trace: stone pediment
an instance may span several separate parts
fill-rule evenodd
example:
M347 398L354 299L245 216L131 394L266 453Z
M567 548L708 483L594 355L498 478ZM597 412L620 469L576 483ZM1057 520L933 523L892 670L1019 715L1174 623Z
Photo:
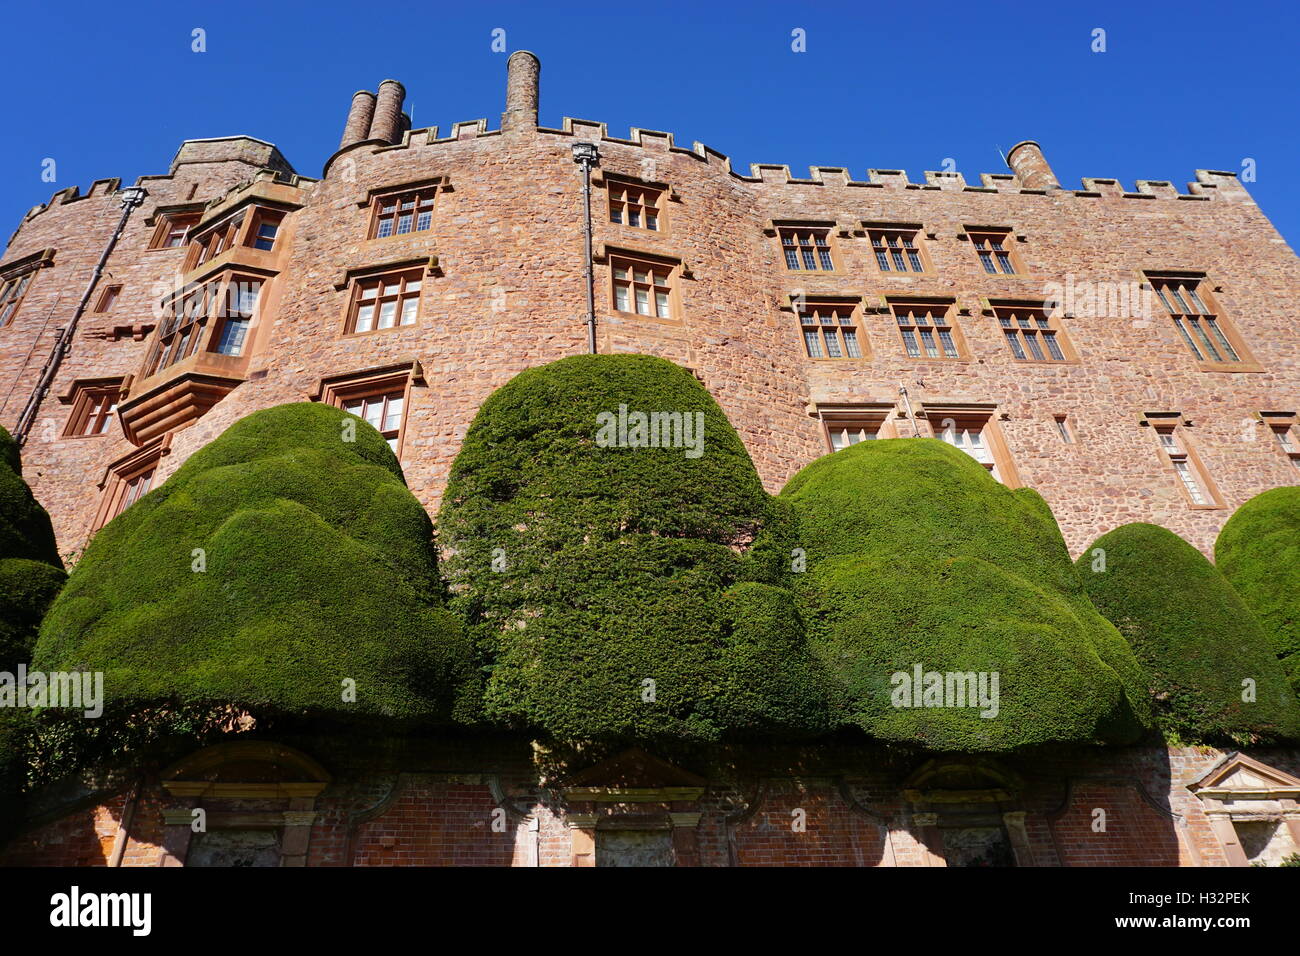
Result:
M1261 799L1300 798L1300 779L1240 753L1229 753L1189 785L1189 789L1201 797L1211 797L1236 800L1256 798Z

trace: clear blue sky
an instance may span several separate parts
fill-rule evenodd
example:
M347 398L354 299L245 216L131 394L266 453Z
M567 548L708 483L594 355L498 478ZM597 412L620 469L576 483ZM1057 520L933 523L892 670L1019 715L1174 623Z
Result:
M986 0L961 4L710 0L596 4L399 2L302 3L234 0L198 4L46 0L7 4L0 48L7 86L4 147L0 152L0 235L7 235L23 212L63 186L164 171L181 140L242 133L274 142L301 173L315 176L336 146L352 92L392 76L405 83L416 128L484 117L495 127L503 108L505 56L491 50L492 30L504 28L509 50L532 49L543 60L541 122L554 126L566 115L607 122L616 136L633 126L671 131L684 146L697 139L728 155L740 171L753 162L786 163L803 176L810 164L847 167L860 179L868 168L904 168L915 182L950 156L970 181L981 172L1006 172L997 152L1026 137L1040 141L1064 186L1078 188L1081 176L1170 180L1183 190L1197 167L1241 171L1244 159L1255 159L1257 180L1247 186L1293 248L1300 242L1299 2L1078 3ZM57 160L57 183L41 182L42 160ZM206 53L191 52L194 28L206 30ZM1106 30L1106 53L1091 52L1095 28ZM805 30L807 52L793 53L791 32Z

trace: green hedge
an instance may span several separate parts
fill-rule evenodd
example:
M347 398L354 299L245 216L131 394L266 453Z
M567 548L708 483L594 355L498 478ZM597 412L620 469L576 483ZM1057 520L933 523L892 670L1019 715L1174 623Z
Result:
M1215 545L1216 565L1261 622L1296 693L1300 695L1300 487L1290 486L1266 491L1245 502L1222 528Z
M1136 523L1122 526L1097 539L1076 562L1076 568L1094 604L1128 640L1149 677L1154 711L1163 727L1187 742L1249 744L1300 736L1300 711L1264 630L1221 572L1196 549L1172 532L1152 524ZM1242 702L1244 678L1255 680L1255 701ZM1104 566L1092 556L1097 549L1104 551Z
M43 669L104 671L108 706L127 712L168 703L181 710L233 704L258 714L404 718L440 721L475 717L477 675L468 641L456 619L443 607L430 519L403 482L397 460L379 433L356 417L322 404L293 404L263 410L242 419L184 463L169 480L115 519L94 537L42 626L35 663ZM356 702L343 701L343 680L355 680Z
M0 428L0 670L12 672L19 662L29 662L41 618L66 579L49 516L35 500L21 473L21 464L17 444L5 429Z
M895 439L861 443L815 461L792 478L780 496L796 507L808 563L807 573L795 577L810 641L845 695L844 720L874 736L938 750L1005 751L1045 742L1134 742L1150 724L1141 669L1121 635L1097 613L1082 590L1057 525L1043 499L1030 489L1007 490L966 454L934 439ZM912 674L916 663L926 672L998 673L1000 702L996 718L982 718L977 708L894 707L894 673Z
M576 356L521 373L489 398L478 412L453 467L439 519L440 542L454 555L446 562L455 608L471 624L489 670L485 710L495 720L569 740L657 739L715 740L729 733L810 733L826 728L825 710L787 591L782 608L778 546L770 532L759 548L747 549L769 521L778 528L790 515L770 502L741 441L712 397L688 371L662 359L638 355ZM697 458L682 447L607 447L600 443L601 414L617 414L622 405L628 412L701 414L704 440Z
M19 449L11 435L0 426L0 670L14 675L19 664L29 664L41 620L67 578L58 554L52 524L46 511L37 503L22 476ZM25 747L29 734L29 713L0 708L0 838L4 837L21 816L21 796L26 775Z

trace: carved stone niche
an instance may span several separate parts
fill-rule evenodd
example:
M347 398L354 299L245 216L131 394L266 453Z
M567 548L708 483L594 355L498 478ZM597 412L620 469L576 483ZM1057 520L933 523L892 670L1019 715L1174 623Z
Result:
M1034 862L1025 826L1026 813L1021 803L1022 783L1016 775L988 758L936 758L922 765L903 782L903 795L909 807L916 837L925 846L927 866L1033 866Z
M566 779L558 788L568 807L567 820L571 836L571 866L698 866L697 828L702 815L698 802L706 790L706 781L635 747Z
M1201 800L1214 833L1223 847L1230 866L1267 865L1276 866L1286 857L1300 852L1300 779L1237 752L1229 752L1187 787Z
M160 866L305 866L317 799L331 777L312 757L293 748L267 741L238 741L219 744L194 753L165 770L161 782L173 805L164 808L164 844Z

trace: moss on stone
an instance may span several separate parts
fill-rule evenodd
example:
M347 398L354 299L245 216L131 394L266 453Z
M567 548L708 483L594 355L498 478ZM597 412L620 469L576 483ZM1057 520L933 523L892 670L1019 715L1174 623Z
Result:
M1075 567L1096 608L1127 638L1149 678L1153 709L1163 729L1185 742L1247 744L1293 738L1300 734L1300 711L1264 630L1221 572L1196 549L1173 532L1151 524L1135 523L1122 526L1097 539L1078 560ZM1243 679L1254 680L1254 701L1243 701ZM1104 567L1094 556L1099 548L1104 554Z
M815 461L793 477L781 494L797 511L809 570L795 577L811 644L845 694L844 721L874 736L938 750L1003 751L1049 742L1134 742L1149 724L1142 670L1121 635L1096 612L1083 591L1056 523L1043 499L1030 489L1008 490L963 452L934 439L896 439L861 443ZM919 663L923 672L998 673L1000 700L996 717L981 718L979 708L895 707L893 674L912 674Z
M440 541L453 555L446 565L454 596L452 604L473 627L490 670L485 704L492 719L570 740L669 738L712 741L728 733L808 733L825 727L825 717L797 623L781 605L775 544L751 558L743 554L768 521L772 506L742 443L714 400L689 372L662 359L637 355L573 357L524 372L493 394L482 406L454 464L439 520ZM635 429L634 412L701 415L703 444L697 457L683 447L620 447L602 444L600 429L623 407ZM746 580L761 581L767 589L741 587Z
M371 717L442 721L473 718L476 696L472 654L458 622L442 605L430 519L402 481L400 467L383 438L371 426L330 406L296 403L259 411L242 419L192 457L167 481L101 529L90 544L42 626L35 664L46 670L103 670L108 706L133 710L169 702L179 708L235 705L259 714ZM344 701L344 680L355 681L355 702Z
M1215 545L1215 559L1219 569L1258 618L1269 636L1274 650L1296 693L1300 695L1300 486L1287 486L1263 492L1241 505L1221 530Z

